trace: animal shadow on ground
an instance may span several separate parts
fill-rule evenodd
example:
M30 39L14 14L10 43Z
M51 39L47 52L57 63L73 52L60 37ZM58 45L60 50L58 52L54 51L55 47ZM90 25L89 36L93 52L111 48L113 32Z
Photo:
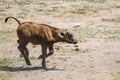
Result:
M7 71L11 72L20 71L29 71L38 70L51 71L57 70L60 71L64 71L64 69L58 69L55 67L45 69L39 66L31 67L16 67L4 66L0 66L0 71Z

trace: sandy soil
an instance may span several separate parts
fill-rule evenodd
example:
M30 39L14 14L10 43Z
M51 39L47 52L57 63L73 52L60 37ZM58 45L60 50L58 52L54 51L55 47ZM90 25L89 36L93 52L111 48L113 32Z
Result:
M119 0L105 0L105 2L104 3L100 2L89 2L86 0L85 2L81 0L73 1L75 0L67 1L62 0L58 1L53 0L49 1L47 1L41 0L43 1L36 0L32 3L27 2L29 3L24 4L24 0L20 3L20 0L11 0L8 2L12 1L12 3L8 4L7 1L3 2L5 1L0 1L2 5L5 4L5 3L9 5L3 6L0 5L0 38L0 80L54 80L120 80L120 4ZM17 41L16 30L18 24L13 20L12 19L6 24L4 24L4 18L8 16L13 16L17 17L20 21L24 22L25 21L33 21L35 22L48 24L55 27L68 29L75 34L76 37L80 42L77 44L77 48L75 45L64 43L59 43L55 44L55 53L51 57L47 58L47 64L48 70L45 70L41 68L41 60L37 59L38 57L41 53L41 48L39 45L35 46L31 44L27 46L30 52L30 59L32 63L32 66L27 66L22 58L18 57L20 53L17 48L18 45L16 41ZM92 28L92 31L96 30L100 27L97 26L106 26L111 27L110 30L113 29L113 30L117 28L117 34L114 34L118 36L118 37L112 40L108 38L107 40L103 37L107 35L105 34L104 34L94 33L97 34L95 37L84 37L86 41L81 41L82 40L78 38L82 35L77 32L73 31L73 28L77 26L81 28L85 28L85 29L89 27ZM98 6L101 8L105 7L106 8L101 10L95 11L87 11L87 13L81 14L71 13L68 11L71 5L80 5L83 3ZM110 7L109 5L114 4L114 2L118 6L114 7ZM116 18L119 20L108 20L112 18ZM52 10L54 6L56 10ZM63 8L62 8L58 6L63 6ZM18 1L19 3L18 3L14 1ZM39 9L40 10L35 10L35 9ZM31 0L29 1L32 2ZM40 4L38 5L35 4ZM113 34L108 34L111 35Z

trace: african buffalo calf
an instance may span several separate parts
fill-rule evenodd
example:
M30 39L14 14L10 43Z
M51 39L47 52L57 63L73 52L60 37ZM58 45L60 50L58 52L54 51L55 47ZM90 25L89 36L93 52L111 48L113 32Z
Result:
M65 42L75 44L78 42L76 41L78 40L74 39L73 35L65 30L60 29L56 28L50 26L45 24L41 24L33 22L24 22L22 23L17 19L13 17L8 17L5 19L5 23L7 22L9 18L11 18L17 21L19 25L17 29L17 31L18 41L17 41L19 45L18 48L21 53L23 56L27 65L31 65L31 63L29 59L29 52L27 48L26 47L28 43L33 43L31 44L36 45L41 44L42 51L42 55L39 56L39 58L42 58L42 67L45 68L46 68L46 58L54 53L54 51L53 47L54 43L59 42ZM47 55L47 48L49 49L49 53Z

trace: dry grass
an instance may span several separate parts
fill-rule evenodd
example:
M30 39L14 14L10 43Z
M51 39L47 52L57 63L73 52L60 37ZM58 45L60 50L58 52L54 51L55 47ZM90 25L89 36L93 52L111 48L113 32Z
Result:
M13 80L17 78L21 78L21 80L47 80L45 79L54 80L108 80L119 80L120 78L119 67L120 56L118 55L120 51L119 52L120 30L120 16L119 12L120 8L120 4L119 0L49 0L51 1L43 0L8 0L0 0L0 55L0 80ZM17 37L16 32L17 24L14 20L10 19L11 20L6 23L8 24L4 24L4 19L8 16L13 16L17 18L22 22L27 21L32 21L41 23L45 23L56 27L69 29L69 31L73 32L75 36L78 40L80 42L77 47L73 45L62 43L55 44L55 54L51 57L47 59L47 63L49 67L50 66L56 65L59 69L60 68L66 69L62 71L56 70L57 71L51 70L47 72L43 72L42 70L32 70L34 67L29 68L30 70L28 70L25 63L23 58L19 58L19 52L17 49L18 44L17 43ZM41 60L37 60L37 58L40 54L40 47L33 46L29 43L28 47L30 51L30 59L32 62L33 66L36 65L40 65ZM21 75L19 76L16 75Z

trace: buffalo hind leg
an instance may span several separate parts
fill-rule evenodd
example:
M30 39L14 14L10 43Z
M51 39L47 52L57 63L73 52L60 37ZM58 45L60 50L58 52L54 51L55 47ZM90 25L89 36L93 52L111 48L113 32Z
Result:
M27 48L26 47L27 43L19 43L19 44L18 48L21 53L23 56L27 65L31 65L31 63L28 56L29 56L29 53Z
M17 43L20 44L20 40L17 40ZM23 58L22 52L20 55L21 58Z
M53 55L54 52L53 45L50 45L49 48L49 52L46 57L48 57L52 55Z
M29 52L27 48L25 48L25 55L29 57ZM20 57L23 58L23 54L21 52Z

